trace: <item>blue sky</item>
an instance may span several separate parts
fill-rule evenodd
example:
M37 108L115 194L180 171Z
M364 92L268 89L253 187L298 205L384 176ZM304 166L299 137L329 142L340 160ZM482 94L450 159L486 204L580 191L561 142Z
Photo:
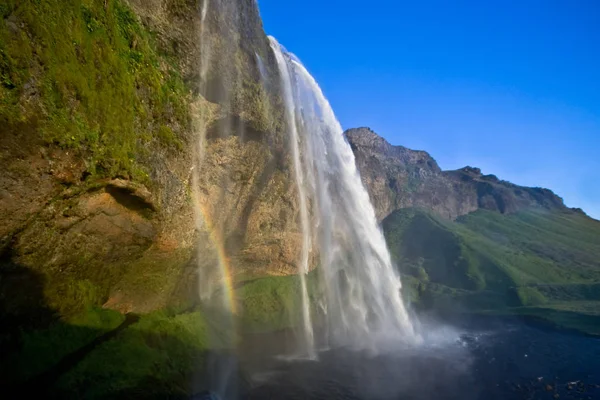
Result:
M582 208L589 214L600 220L600 0L454 1L406 1L304 0L300 1L258 0L266 31L300 58L322 86L344 128L369 126L393 144L429 151L443 169L455 169L467 165L480 167L483 171L522 185L548 187L564 198L568 206Z

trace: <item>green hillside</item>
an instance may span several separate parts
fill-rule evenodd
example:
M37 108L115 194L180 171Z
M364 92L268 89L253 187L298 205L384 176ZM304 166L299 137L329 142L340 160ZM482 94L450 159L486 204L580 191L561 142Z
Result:
M416 209L403 209L395 212L383 221L384 231L393 256L404 278L408 296L417 307L442 311L457 309L468 311L521 314L543 317L561 325L600 334L600 223L578 212L529 210L507 215L481 210L460 218L455 222L443 220L425 211Z

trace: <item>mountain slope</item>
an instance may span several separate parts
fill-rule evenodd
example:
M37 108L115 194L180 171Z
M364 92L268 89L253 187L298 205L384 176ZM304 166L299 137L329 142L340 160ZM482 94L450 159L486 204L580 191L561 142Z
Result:
M510 213L530 207L553 210L566 210L563 200L547 189L521 187L499 179L493 175L482 175L478 168L467 167L454 171L442 171L434 159L427 152L411 150L401 146L393 146L384 139L368 128L348 129L345 134L355 154L356 162L375 208L378 218L382 219L397 209L409 207L420 207L431 210L444 218L453 219L480 209L492 210L502 213Z
M600 334L600 234L600 222L588 217L580 209L569 209L558 196L548 189L522 187L499 179L493 175L483 175L478 168L468 167L453 171L443 171L428 153L392 145L368 128L349 129L345 134L355 154L357 165L383 227L390 250L404 278L407 296L419 307L444 312L460 310L466 311L515 313L541 316L564 325Z
M390 248L414 301L422 307L445 311L458 307L470 311L489 311L539 315L569 326L600 334L600 222L573 211L530 209L506 215L487 210L480 210L452 221L445 220L428 211L409 208L395 211L383 221L383 228Z

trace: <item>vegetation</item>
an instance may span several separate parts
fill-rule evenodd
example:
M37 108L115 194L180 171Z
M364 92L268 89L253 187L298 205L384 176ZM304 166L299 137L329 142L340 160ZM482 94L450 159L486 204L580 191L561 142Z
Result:
M600 305L600 223L577 212L529 210L510 215L481 210L460 218L455 222L443 220L423 210L406 209L397 211L384 220L383 227L393 256L403 274L409 277L405 279L411 299L420 306L446 310L457 307L470 311L498 311L556 318L573 325L575 318L562 318L565 312L574 313L600 321L600 313L592 310ZM587 321L582 328L588 329L590 325Z
M208 328L201 313L195 312L176 315L170 315L166 312L156 312L140 318L138 322L132 325L122 332L114 339L104 343L96 348L81 362L59 380L56 388L72 397L82 398L133 397L158 397L162 394L189 396L189 387L193 372L203 365L202 361L209 344Z
M173 63L158 54L151 34L144 29L133 12L120 0L79 0L66 2L58 0L7 0L0 7L0 123L2 134L13 132L29 133L31 142L41 138L44 142L80 152L85 156L89 173L112 176L118 175L129 176L142 180L147 179L147 174L140 161L154 148L161 146L177 149L181 147L182 133L188 126L187 90Z
M115 311L91 307L70 317L64 316L46 327L22 331L16 346L0 366L6 383L29 385L47 385L57 396L83 398L170 396L178 398L190 396L190 383L195 375L205 376L204 368L208 351L226 354L240 341L239 334L246 332L261 332L290 328L297 324L300 295L298 276L253 278L240 283L234 294L239 307L237 316L231 317L213 309L191 310L180 309L158 311L145 315L127 317ZM316 272L312 272L308 279L311 296L317 291Z
M110 310L92 309L71 319L57 321L47 328L23 333L18 350L10 352L2 364L3 383L23 386L23 390L39 391L46 394L48 390L58 397L78 398L149 397L189 395L190 381L194 373L201 373L209 346L213 350L223 348L232 343L231 331L214 331L209 340L209 327L200 311L186 312L177 314L166 311L155 312L144 316L129 316L127 322L122 314Z
M7 355L7 359L2 364L3 382L12 384L21 383L46 371L55 365L64 357L91 342L98 337L118 327L124 320L124 316L115 311L97 309L90 309L71 318L53 322L48 328L30 331L23 331L19 339L20 345L17 350L13 349Z
M240 288L236 290L236 296L241 306L240 315L240 324L244 330L253 332L278 330L298 326L301 315L298 311L301 307L301 295L299 279L297 276L282 276L280 277L265 277L243 282ZM317 270L308 275L307 284L311 303L315 304L314 297L318 293L317 281Z

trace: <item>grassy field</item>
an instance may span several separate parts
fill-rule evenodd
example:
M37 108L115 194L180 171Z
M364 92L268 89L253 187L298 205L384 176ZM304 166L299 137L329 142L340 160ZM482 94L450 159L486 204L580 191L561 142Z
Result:
M141 316L125 316L110 310L93 309L70 320L58 320L47 328L23 333L18 346L1 361L3 384L16 385L25 395L42 393L60 398L70 398L159 397L163 395L186 397L190 395L190 384L194 374L202 373L207 352L225 349L233 343L233 332L208 325L204 313L199 310L180 313L161 311Z
M458 310L484 312L495 311L544 317L563 325L599 334L600 328L591 329L595 325L589 322L590 318L600 327L600 246L600 223L577 212L551 212L532 210L507 215L481 210L460 218L455 222L443 220L423 210L407 209L397 211L384 220L383 224L388 244L405 280L412 301L421 307L441 309L445 311ZM585 322L578 326L578 317Z

